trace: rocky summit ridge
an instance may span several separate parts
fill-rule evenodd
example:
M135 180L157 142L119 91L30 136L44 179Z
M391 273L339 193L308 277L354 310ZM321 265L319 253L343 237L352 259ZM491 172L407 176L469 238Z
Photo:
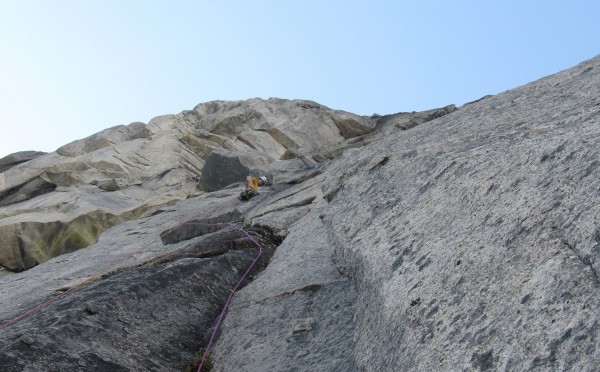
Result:
M74 370L138 371L144 370L178 371L197 368L192 362L207 345L224 305L229 307L209 356L212 370L322 370L326 371L443 370L561 370L594 371L600 363L599 335L600 210L600 56L572 68L506 92L458 107L452 106L421 112L360 116L304 100L264 99L207 102L182 113L157 117L148 122L110 128L49 153L23 152L0 159L0 365L7 371ZM270 181L249 203L237 200L246 174L267 175ZM229 305L228 296L244 274L249 275Z

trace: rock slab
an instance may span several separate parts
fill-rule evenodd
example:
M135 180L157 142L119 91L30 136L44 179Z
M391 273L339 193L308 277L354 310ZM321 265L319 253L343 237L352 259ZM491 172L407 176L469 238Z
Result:
M596 58L566 71L464 107L448 115L359 150L349 150L331 171L325 192L330 202L323 217L335 249L335 261L342 272L351 278L358 292L355 340L355 360L359 370L595 370L600 363L599 328L600 212L600 58Z

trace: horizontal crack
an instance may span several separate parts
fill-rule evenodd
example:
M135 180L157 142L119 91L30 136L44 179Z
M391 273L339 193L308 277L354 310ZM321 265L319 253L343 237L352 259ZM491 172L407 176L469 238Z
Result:
M225 229L223 229L214 233L205 235L208 240L198 242L164 254L154 257L142 262L132 265L122 266L106 272L92 276L80 283L75 285L62 287L55 290L57 292L65 292L84 285L88 285L124 272L145 266L162 264L188 258L213 258L227 253L231 251L246 249L255 249L257 247L253 240L247 237L232 238L232 234L237 232ZM252 231L266 250L277 245L269 239ZM220 241L216 241L212 239L223 239Z
M270 213L276 212L287 209L300 207L304 206L309 205L316 199L316 196L313 196L306 199L293 203L277 208L270 209L259 214L254 215L253 218L255 219L266 215Z
M290 289L289 290L278 293L256 300L255 302L258 303L277 298L282 296L293 295L299 292L309 292L314 293L320 290L323 286L341 281L339 279L330 281L318 284L310 284L302 287Z
M248 242L250 244L240 244L235 241L231 241L219 247L212 248L208 250L192 252L180 252L176 251L167 253L163 255L153 258L140 264L140 266L145 265L153 265L165 263L186 258L210 258L219 256L233 250L248 249L257 247L248 239L241 239Z

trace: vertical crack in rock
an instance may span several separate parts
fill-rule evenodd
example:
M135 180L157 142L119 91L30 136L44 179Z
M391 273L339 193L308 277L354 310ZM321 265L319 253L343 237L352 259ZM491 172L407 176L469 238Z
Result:
M265 269L277 246L281 241L275 238L269 230L260 228L251 228L244 231L232 224L216 223L215 220L222 220L224 215L215 218L202 220L205 222L197 222L180 225L174 229L168 230L169 236L177 236L180 240L182 236L191 237L201 236L207 238L202 244L193 244L187 249L183 249L169 255L160 257L155 261L159 263L180 260L193 254L195 250L195 257L212 258L219 257L232 251L241 249L255 252L256 258L247 268L246 272L240 278L241 287L234 286L239 290L255 278L254 276ZM210 347L211 334L221 332L217 328L220 323L219 318L222 311L226 317L228 310L225 308L227 301L219 306L212 319L212 326L204 331L204 339L194 359L188 365L188 370L197 370L205 349ZM223 293L224 299L234 294L230 288L230 293ZM232 234L241 236L239 239L232 238ZM248 233L254 237L243 236ZM182 233L177 233L180 229L185 231ZM166 244L172 243L168 239ZM232 215L238 216L234 212ZM262 248L256 245L260 244ZM244 278L247 273L248 277Z
M326 371L355 371L353 337L356 293L350 280L340 275L332 258L332 243L328 240L327 229L319 218L319 211L315 210L304 215L293 224L294 228L277 249L276 255L265 271L234 300L231 313L223 324L223 333L217 342L213 361L216 371L240 370L311 370L315 368Z

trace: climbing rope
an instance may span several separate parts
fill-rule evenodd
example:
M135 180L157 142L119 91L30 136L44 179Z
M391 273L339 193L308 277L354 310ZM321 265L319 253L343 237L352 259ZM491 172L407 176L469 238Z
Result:
M43 302L34 308L20 315L4 324L0 325L0 331L14 324L30 315L42 310L47 306L59 299L89 283L97 281L103 278L107 274L118 268L124 260L134 256L152 244L156 243L160 239L155 239L143 245L138 249L131 253L122 257L118 262L110 266L102 268L94 273L92 276L75 285L70 287L62 293L58 294Z
M240 226L233 224L229 224L228 226L239 231L244 234L258 247L259 251L253 262L251 263L234 288L230 293L214 328L209 341L205 349L201 362L196 372L200 372L207 358L213 343L218 330L225 316L232 299L234 295L239 288L245 280L260 258L263 253L263 248L261 244L244 229Z
M160 239L184 225L197 225L217 227L226 227L237 231L246 236L258 249L258 253L235 286L231 291L219 316L213 330L209 341L206 347L200 364L197 371L200 372L206 361L211 348L215 340L216 335L225 316L234 295L239 289L259 260L263 253L263 245L244 228L241 223L219 223L215 224L194 222L194 220L189 220L181 223L160 234ZM52 303L86 284L101 278L105 274L117 268L123 260L121 258L120 262L106 269L101 270L94 275L78 284L40 304L34 308L20 315L8 322L0 326L0 330L4 329L28 316L41 310ZM138 253L150 245L160 240L156 239L146 244L139 249L124 258L131 257Z
M207 360L211 348L214 342L217 333L225 316L234 295L241 286L260 258L263 253L263 246L247 231L243 227L242 222L218 223L214 224L195 222L192 220L188 221L185 221L161 234L161 239L183 225L197 225L213 227L227 227L235 230L245 235L252 242L258 247L258 253L251 264L248 267L245 272L230 293L220 314L215 325L208 343L204 350L203 357L196 372L200 372Z
M200 372L207 360L211 348L215 340L216 335L226 314L230 304L234 295L239 289L259 260L263 253L263 246L248 231L244 229L241 222L219 223L213 223L215 224L195 222L191 220L179 224L161 234L161 239L183 225L197 225L213 227L227 227L237 231L245 235L250 241L256 245L258 249L258 253L251 264L248 267L245 272L230 293L220 314L215 325L208 343L204 350L203 357L196 372Z
M6 323L0 326L0 330L1 330L13 324L45 307L46 306L62 297L84 284L84 282L76 286L72 287L58 295L57 295L46 301L42 303L36 307L28 311Z

